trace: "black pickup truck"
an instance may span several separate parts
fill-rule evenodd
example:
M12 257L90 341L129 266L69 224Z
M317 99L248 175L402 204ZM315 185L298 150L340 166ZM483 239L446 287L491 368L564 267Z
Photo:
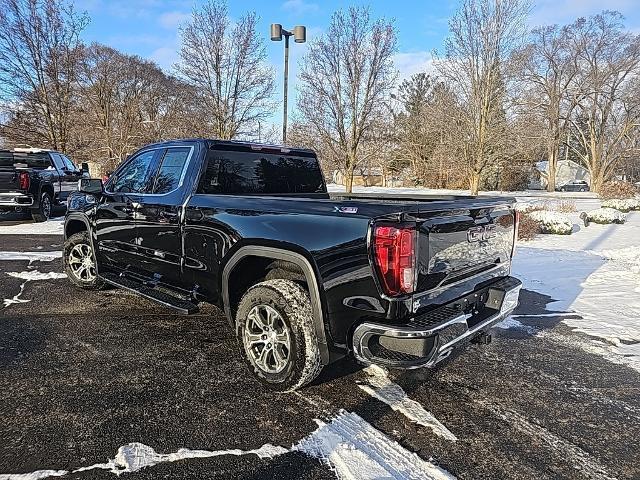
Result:
M122 287L187 314L197 311L199 301L219 306L238 335L240 350L251 372L264 384L278 390L293 390L313 380L324 366L348 354L363 363L402 368L431 367L447 357L455 347L469 341L489 341L488 330L516 308L521 282L509 275L517 230L517 216L510 198L458 196L406 196L329 195L315 154L312 150L215 140L180 140L146 146L126 160L103 185L101 180L82 180L80 191L71 195L65 226L64 263L70 281L85 289L97 289L108 285Z
M6 211L28 209L36 222L46 221L51 214L53 206L65 203L68 196L72 191L77 190L78 180L84 177L88 177L88 168L84 163L81 170L69 160L64 154L49 150L30 148L17 148L11 151L7 150L0 150L0 210Z

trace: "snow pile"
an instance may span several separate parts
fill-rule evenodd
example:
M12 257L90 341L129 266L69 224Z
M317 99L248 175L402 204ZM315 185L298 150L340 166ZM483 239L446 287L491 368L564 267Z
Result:
M515 210L521 213L527 213L531 212L540 208L538 204L526 201L517 201L514 207Z
M640 210L640 198L632 198L630 199L614 199L604 200L602 203L602 207L615 209L623 212L627 212L635 210Z
M626 215L615 209L611 208L601 208L593 210L586 212L587 221L600 224L620 224L624 223L626 219Z
M543 210L537 210L528 214L530 218L539 223L541 228L541 233L546 233L568 235L572 233L573 229L573 224L567 215L558 212Z

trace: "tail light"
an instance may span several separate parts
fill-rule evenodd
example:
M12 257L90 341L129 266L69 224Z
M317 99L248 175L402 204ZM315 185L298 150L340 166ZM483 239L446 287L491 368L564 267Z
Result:
M30 186L30 180L29 173L24 171L20 173L18 178L19 182L19 189L24 190L29 190Z
M391 226L376 226L374 230L373 247L374 259L383 289L387 295L394 296L413 292L415 284L415 229L399 228Z

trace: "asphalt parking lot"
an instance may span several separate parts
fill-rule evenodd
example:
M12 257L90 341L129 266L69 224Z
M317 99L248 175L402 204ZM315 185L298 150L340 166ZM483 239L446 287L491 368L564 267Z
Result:
M5 298L0 315L0 478L46 478L8 476L45 470L67 472L64 478L113 478L112 468L77 469L110 461L122 446L136 441L164 454L186 449L221 453L202 458L167 461L127 474L124 478L336 478L336 467L292 447L318 429L317 421L330 422L341 412L352 412L403 449L462 479L573 479L640 479L640 374L576 347L580 334L572 332L545 308L551 298L524 290L518 313L525 328L495 329L494 341L488 346L472 345L434 370L390 372L389 378L456 436L452 439L412 420L365 390L370 374L349 360L331 366L310 386L295 394L277 394L263 390L249 375L238 356L234 335L219 311L205 306L198 315L182 316L120 290L88 292L75 289L64 277L30 281L10 273L36 271L43 275L62 272L62 261L54 255L22 258L14 252L60 252L61 235L0 235L0 251L15 254L0 256L0 297ZM230 449L253 450L267 444L288 449L279 455L234 454Z

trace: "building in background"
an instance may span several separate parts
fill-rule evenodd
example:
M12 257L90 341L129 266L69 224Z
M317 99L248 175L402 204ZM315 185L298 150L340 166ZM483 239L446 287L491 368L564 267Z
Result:
M581 165L571 160L559 160L557 165L556 174L556 187L559 188L567 183L578 181L585 181L590 185L590 176L588 170ZM546 189L548 181L548 161L540 161L535 164L535 168L529 186L530 189Z

